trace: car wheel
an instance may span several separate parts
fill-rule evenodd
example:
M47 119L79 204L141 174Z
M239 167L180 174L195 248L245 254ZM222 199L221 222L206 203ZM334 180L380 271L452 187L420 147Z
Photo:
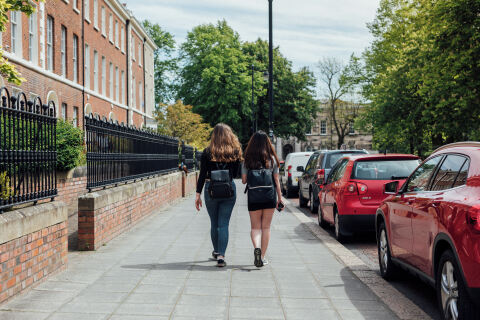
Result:
M325 221L323 215L323 211L321 207L319 207L318 220L319 226L323 228L324 229L325 229L329 226L328 225L327 221Z
M299 201L300 207L307 207L308 203L309 200L303 197L301 190L300 184L299 186Z
M315 200L315 198L311 190L309 193L309 195L310 209L311 213L318 213L318 204Z
M451 250L447 250L442 255L439 262L436 278L436 285L437 297L442 315L442 319L451 320L461 319L466 320L480 319L480 309L477 308L469 296L458 266L457 260Z
M337 209L335 209L334 216L334 223L335 233L335 237L338 242L344 242L345 238L345 237L342 233L341 223L339 217L339 213L338 215Z
M398 271L396 267L392 262L387 233L386 228L384 223L382 222L378 229L377 238L377 242L378 256L381 276L385 279L389 280L393 278Z

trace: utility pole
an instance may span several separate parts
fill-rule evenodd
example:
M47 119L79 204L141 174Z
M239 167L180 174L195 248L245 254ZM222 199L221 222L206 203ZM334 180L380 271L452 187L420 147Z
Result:
M271 141L273 141L274 133L274 129L273 120L274 122L273 107L274 96L273 87L273 34L272 30L273 28L273 24L272 20L273 16L272 12L273 10L273 0L269 0L269 91L269 134Z

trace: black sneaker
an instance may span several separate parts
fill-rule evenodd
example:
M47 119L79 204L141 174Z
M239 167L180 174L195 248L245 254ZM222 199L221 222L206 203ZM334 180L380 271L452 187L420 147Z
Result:
M254 265L257 267L263 267L263 263L261 257L261 249L259 248L255 248L254 251Z
M217 262L217 267L225 267L227 264L224 259L218 259Z
M212 251L212 258L213 260L217 260L219 255L219 253L217 253L214 251Z

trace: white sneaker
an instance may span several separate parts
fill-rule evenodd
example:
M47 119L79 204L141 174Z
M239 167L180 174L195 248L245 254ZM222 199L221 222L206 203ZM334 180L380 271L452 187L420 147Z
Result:
M269 261L265 258L263 258L262 261L264 266L269 264Z

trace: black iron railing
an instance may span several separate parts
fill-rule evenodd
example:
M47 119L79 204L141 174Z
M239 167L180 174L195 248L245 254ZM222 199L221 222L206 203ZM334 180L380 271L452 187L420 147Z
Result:
M179 158L179 141L173 138L111 122L88 116L85 119L87 154L87 189L91 189L119 183L150 176L171 172L178 170Z
M194 170L195 168L195 163L194 158L195 148L192 147L187 145L186 146L184 142L182 144L182 160L184 164L185 165L186 165L188 170Z
M0 211L15 205L51 198L52 200L57 194L56 167L56 124L55 105L51 102L45 106L39 97L32 101L28 101L25 93L20 93L16 96L11 96L8 90L4 86L0 91L1 100L0 111Z

